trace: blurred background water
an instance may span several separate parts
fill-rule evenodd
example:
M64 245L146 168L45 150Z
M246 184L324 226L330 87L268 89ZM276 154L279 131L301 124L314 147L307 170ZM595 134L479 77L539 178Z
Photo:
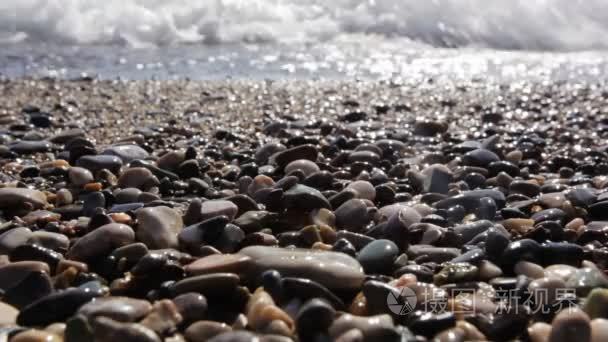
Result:
M504 81L530 79L552 81L574 79L605 79L608 72L608 0L299 0L104 0L1 0L0 5L0 75L13 78L23 76L73 78L84 74L103 78L152 79L188 78L200 79L252 78L257 79L341 79L345 78L422 80L459 79L465 80L490 78Z

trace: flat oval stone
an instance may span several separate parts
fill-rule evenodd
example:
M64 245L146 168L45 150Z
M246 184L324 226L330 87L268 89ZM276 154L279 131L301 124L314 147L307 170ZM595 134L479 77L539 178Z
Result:
M394 327L393 320L390 315L386 314L366 317L352 315L346 313L337 318L332 324L329 329L329 333L332 338L336 338L348 331L352 329L357 329L361 331L366 339L367 338L376 335L381 330L392 330Z
M111 223L98 228L78 239L68 252L68 258L79 261L87 261L110 253L114 249L134 242L135 238L135 234L131 227L123 224Z
M547 342L591 341L591 326L589 317L582 310L575 308L569 308L563 310L556 315L552 322L552 329Z
M147 207L136 210L136 217L138 222L138 226L136 234L138 240L142 242L150 249L154 249L177 248L178 244L178 240L177 236L183 227L182 217L175 209L164 206L158 206L154 207Z
M310 160L304 159L300 159L291 162L285 166L284 173L288 174L296 170L302 171L306 177L307 177L316 172L320 170L319 166L314 162Z
M69 238L64 234L40 230L32 233L29 237L26 243L31 244L36 244L52 250L59 251L66 251L69 246Z
M93 320L92 326L95 333L95 340L104 341L126 341L149 342L162 342L161 338L158 337L157 333L141 324L133 323L127 323L117 322L109 318L103 317L99 317Z
M118 179L118 185L122 188L135 188L142 189L146 186L155 186L159 184L158 180L149 169L142 167L133 167L126 170L122 173Z
M215 336L232 330L230 326L224 323L219 322L202 320L194 323L189 326L185 331L185 335L188 341L195 342L206 342L211 338Z
M23 227L17 227L0 234L0 254L8 254L17 247L26 243L32 234L32 232L29 228Z
M367 181L359 180L360 181L355 181L348 184L346 188L355 190L358 198L365 199L372 201L376 198L376 192L374 187L371 183Z
M336 224L337 228L353 231L358 231L365 227L370 221L366 203L360 199L352 199L347 201L337 208L334 213L336 217Z
M85 185L85 184L93 182L94 178L92 173L88 169L80 167L71 167L68 171L68 175L70 182L76 186L80 187Z
M477 208L480 198L489 197L493 199L498 209L505 207L506 199L503 193L497 190L489 189L482 189L480 190L476 190L466 191L461 194L441 200L435 203L434 206L440 209L448 209L459 204L468 212L472 212Z
M19 261L0 266L0 289L5 291L17 285L18 284L33 272L41 272L50 273L50 268L46 263L37 261Z
M307 278L317 282L325 286L330 289L347 290L352 290L360 288L365 277L363 270L359 262L346 254L335 252L313 250L295 249L289 249L260 246L253 246L244 248L237 253L251 257L253 264L249 273L249 276L254 279L265 270L274 269L278 271L284 276Z
M224 215L228 217L231 222L235 217L238 211L238 208L233 202L225 200L210 200L202 203L201 212L201 221L218 216Z
M185 266L185 270L190 274L197 275L208 274L222 272L226 272L239 274L246 270L251 264L251 258L247 256L238 254L214 254L199 259Z
M40 191L24 188L0 188L0 208L8 208L19 207L26 203L30 204L34 209L40 209L48 205L46 197L44 193Z
M240 279L238 275L231 273L214 273L203 275L195 276L183 279L173 284L169 289L170 293L174 296L190 292L200 293L208 297L227 295L231 294L236 288L240 281Z
M99 293L81 288L70 288L65 290L53 293L34 302L22 309L17 318L17 324L28 326L45 325L56 322L62 322L74 314L77 309L99 295Z
M105 169L109 170L114 173L117 174L123 164L122 160L119 157L110 155L88 155L80 157L76 162L76 165L85 168L94 173L100 170Z
M464 164L470 166L487 167L490 163L495 162L501 160L496 154L489 150L483 149L475 149L475 150L468 152L464 155L462 160Z
M51 144L47 141L32 141L22 140L17 142L16 142L9 145L10 150L15 153L22 155L47 152L51 149Z
M189 324L191 322L195 322L204 319L207 312L208 306L207 299L201 294L193 292L188 292L190 293L185 293L178 296L173 299L174 304L181 315L185 324Z
M357 259L367 274L376 273L386 273L391 271L393 264L393 262L399 254L399 249L395 243L389 240L381 239L380 240L376 240L366 245L359 253Z
M283 201L286 207L291 208L297 208L303 210L311 210L321 208L331 208L331 206L326 198L318 190L301 184L296 184L284 193Z
M274 157L274 161L279 168L283 168L288 164L293 161L301 159L306 159L312 161L316 161L318 154L317 149L312 145L300 145L277 153Z
M126 164L134 160L139 159L144 159L150 156L148 152L142 148L136 145L118 145L116 146L112 146L104 150L101 154L106 155L117 156Z
M146 315L152 310L152 306L148 301L126 297L104 297L100 298L96 298L82 306L77 313L85 316L91 321L98 316L102 316L110 318L116 321L127 322L132 322L137 321Z

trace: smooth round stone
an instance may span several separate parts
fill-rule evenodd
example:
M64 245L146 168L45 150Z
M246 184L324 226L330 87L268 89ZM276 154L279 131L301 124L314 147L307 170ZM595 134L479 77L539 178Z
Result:
M171 151L162 155L157 161L157 166L162 169L171 170L175 170L185 159L185 151Z
M346 313L335 319L329 329L329 333L331 337L335 339L350 330L357 329L361 332L366 340L371 337L380 335L383 331L392 330L394 329L393 320L390 315L386 314L366 317L353 315Z
M514 270L515 274L520 275L524 275L532 279L537 279L545 277L545 272L543 268L539 265L531 262L525 261L518 261L514 266Z
M88 169L80 167L71 167L68 171L68 175L70 182L74 185L78 187L84 186L85 184L93 182L94 180L93 174Z
M252 259L252 265L248 275L251 279L257 279L257 275L266 270L273 269L288 277L297 277L306 278L317 282L332 290L352 290L360 288L365 276L362 268L358 261L343 253L316 250L294 249L289 249L261 246L251 246L241 250L238 254L247 255Z
M351 163L358 162L363 162L372 164L376 164L380 159L380 157L377 153L370 151L356 151L351 153L350 153L348 157L348 161Z
M234 273L239 274L247 270L251 263L251 258L247 256L238 254L214 254L199 259L185 266L185 270L190 274L197 275L208 274L222 272Z
M104 150L101 154L104 155L110 155L119 157L125 164L137 159L144 159L150 156L148 152L142 148L136 145L119 145L115 146L112 146Z
M0 289L5 291L12 288L20 283L32 273L43 272L50 274L50 268L46 263L37 261L17 261L19 262L14 262L0 266Z
M560 264L557 264L548 266L544 269L544 273L547 277L563 279L561 280L566 281L577 271L577 268L570 265Z
M473 166L483 167L487 167L490 163L495 162L501 160L496 154L489 150L483 149L475 149L475 150L468 152L463 156L462 160L464 165Z
M279 143L273 142L264 145L257 149L255 153L254 157L257 163L261 165L265 164L270 156L276 153L286 150L285 146Z
M63 188L65 189L59 189L56 193L56 200L55 202L56 206L60 206L69 204L73 203L73 196L71 192L67 189Z
M369 200L373 202L376 196L376 192L374 186L368 181L359 180L349 183L346 188L355 190L357 194L357 198Z
M477 207L481 198L488 197L493 199L499 209L504 208L506 201L505 195L500 191L492 189L480 189L478 190L465 191L458 195L446 198L434 203L434 206L439 209L448 209L457 205L459 205L465 208L466 212L473 212Z
M461 263L446 263L439 272L433 278L435 285L443 285L449 283L456 283L468 281L472 281L476 279L479 272L477 267L468 263L463 262Z
M576 188L565 191L565 195L566 199L572 203L572 205L582 207L586 207L590 205L596 201L597 197L595 193L592 189L584 188Z
M74 260L81 261L91 260L108 254L117 248L134 242L135 238L135 234L131 227L123 224L111 223L98 228L78 239L68 252L67 257Z
M17 318L18 325L33 326L45 325L56 322L62 322L74 314L77 309L94 298L100 296L99 292L88 289L80 288L69 288L62 291L57 291L34 302L22 309Z
M331 205L321 192L316 189L300 184L296 184L284 193L283 200L284 205L288 208L297 208L301 210L308 211L321 208L331 208Z
M566 200L566 196L563 194L565 193L557 192L556 193L552 193L542 194L539 196L539 202L543 207L550 208L559 208L563 205Z
M596 288L591 291L586 298L583 310L588 314L591 319L600 318L608 318L608 289Z
M357 259L367 274L380 273L386 273L391 271L393 264L393 262L399 254L399 248L395 243L389 240L381 239L380 240L376 240L366 245L358 254Z
M182 217L175 209L164 206L158 206L154 207L147 207L136 210L136 217L138 222L138 226L136 234L137 239L151 249L177 248L178 244L178 240L177 236L183 227Z
M87 169L94 173L100 170L105 169L109 170L114 173L117 174L123 164L122 160L118 157L109 155L86 155L81 157L76 161L76 165Z
M472 240L476 236L485 232L493 226L493 222L486 220L480 220L474 222L458 225L454 227L454 231L462 236L462 242L466 243Z
M296 160L305 159L312 161L316 161L318 154L317 149L312 145L300 145L280 152L274 155L274 161L279 168L283 168L291 162Z
M541 247L536 241L529 239L523 239L517 241L511 242L504 250L500 259L501 263L508 264L514 264L522 260L526 261L537 262L539 259L541 251Z
M186 338L190 342L206 342L213 337L233 330L227 324L213 321L206 321L202 320L194 323L189 326L184 333Z
M302 171L306 177L307 177L316 172L320 171L319 166L315 162L305 159L300 159L291 162L285 166L284 173L288 174L296 170Z
M262 189L269 188L275 185L275 183L273 179L267 176L263 175L257 175L252 181L250 185L247 188L247 192L250 196L254 196L256 192Z
M205 318L207 312L208 306L206 298L202 295L198 293L190 292L192 293L185 293L178 296L172 300L183 319L184 323L199 321Z
M302 340L308 337L311 337L320 332L326 332L334 320L335 312L334 308L325 301L317 298L315 298L306 302L300 309L296 318L296 325L298 333Z
M415 135L424 136L433 136L437 134L441 134L447 131L448 127L448 123L443 121L423 120L418 120L414 123L413 132Z
M595 266L589 265L576 270L566 282L566 286L570 288L574 288L578 291L576 292L584 295L594 288L601 287L608 287L608 277L600 270Z
M0 188L0 209L5 208L9 208L20 207L27 203L33 207L33 209L41 209L48 205L46 197L44 193L40 191L24 188L10 188Z
M86 134L84 130L80 128L72 128L70 129L66 129L60 132L59 132L50 139L53 143L62 144L66 143L73 139L80 137L85 138Z
M124 188L126 189L121 189L117 191L114 193L115 199L117 204L122 204L129 203L138 202L139 197L142 193L143 192L139 189L135 188Z
M453 182L453 175L450 169L445 166L441 164L433 164L424 169L421 173L423 177L422 188L423 193L435 193L448 194L448 185Z
M219 334L208 340L210 342L252 342L263 341L251 332L244 330L237 331L232 331L226 332Z
M228 295L233 293L240 281L240 279L238 275L231 273L215 273L211 274L201 275L186 278L175 283L169 289L170 293L174 296L190 292L200 293L208 297L212 298L216 296Z
M370 221L367 204L362 199L351 199L344 203L334 211L336 218L336 228L343 229L350 231L359 231L365 227Z
M48 152L52 145L48 142L43 140L41 141L30 141L22 140L11 144L10 143L9 147L11 151L20 155L24 155L37 153L41 153Z
M461 255L460 249L456 248L437 247L429 245L411 245L406 252L410 259L416 259L420 258L426 261L430 261L440 263L451 260Z
M551 329L551 325L547 323L543 322L536 322L527 329L531 342L546 342L550 333Z
M593 319L591 322L591 342L601 342L608 341L608 319L598 318L600 319Z
M19 333L14 336L10 341L17 342L61 342L64 340L59 336L51 332L47 331L34 329L30 329Z
M539 223L545 221L558 221L563 222L565 218L567 215L563 210L556 208L551 208L553 209L548 209L540 211L536 213L531 216L531 219L535 221L535 223Z
M8 254L17 247L26 243L32 234L32 232L29 228L23 227L18 227L9 230L5 232L0 235L0 254Z
M556 315L552 322L552 328L547 342L566 342L575 341L586 342L591 341L591 326L589 317L582 310L575 308L566 308Z
M544 277L533 280L528 286L528 289L532 295L535 303L542 305L552 305L558 298L559 291L567 287L563 280L556 278L550 278Z
M77 313L87 317L91 321L98 316L102 316L110 318L116 321L127 322L133 322L137 321L148 314L152 310L152 306L148 301L126 297L103 297L99 298L96 298L82 306Z
M16 320L18 313L19 315L19 310L12 306L1 301L0 302L0 327L14 325L16 324Z
M286 298L297 298L304 300L315 298L324 300L334 307L339 308L344 308L344 302L328 289L322 285L312 280L303 278L285 277L279 279L280 283L278 286L267 279L272 278L276 275L281 276L275 271L270 274L265 272L263 276L262 285L266 290L266 285L271 289L275 289L274 295L280 299L282 294Z
M98 317L91 323L95 337L95 341L127 341L150 342L159 342L163 341L159 337L156 332L141 324L133 323L126 323L118 322L106 317Z
M159 181L152 173L149 169L142 167L134 167L126 170L122 173L118 179L118 186L122 188L133 188L144 189L144 187L147 187L159 185Z
M224 215L228 217L231 222L234 219L238 211L238 208L233 202L225 200L210 200L202 203L201 210L201 220L204 220L218 216Z
M579 266L583 259L584 253L583 248L578 244L566 242L556 242L548 241L542 244L542 251L541 255L543 264L547 265L556 264L568 264L577 267Z

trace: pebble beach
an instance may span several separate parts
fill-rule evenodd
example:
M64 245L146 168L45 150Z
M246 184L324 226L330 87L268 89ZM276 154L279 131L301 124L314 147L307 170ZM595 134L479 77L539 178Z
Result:
M0 81L0 341L20 342L43 341L241 342L338 341L466 341L599 342L608 340L608 108L608 91L604 82L580 81L545 82L522 80L502 84L483 80L438 82L432 78L411 83L400 81L112 81L86 77L73 80L25 78Z

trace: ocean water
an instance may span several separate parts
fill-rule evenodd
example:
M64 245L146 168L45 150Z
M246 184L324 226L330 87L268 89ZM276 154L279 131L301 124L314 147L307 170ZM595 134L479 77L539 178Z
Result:
M258 79L340 79L344 78L421 80L460 79L468 80L489 78L507 81L522 79L556 80L579 79L605 79L608 71L608 1L604 0L204 0L1 0L0 5L0 75L7 77L49 77L72 78L88 75L104 78L151 79L185 78L200 79L251 78Z

